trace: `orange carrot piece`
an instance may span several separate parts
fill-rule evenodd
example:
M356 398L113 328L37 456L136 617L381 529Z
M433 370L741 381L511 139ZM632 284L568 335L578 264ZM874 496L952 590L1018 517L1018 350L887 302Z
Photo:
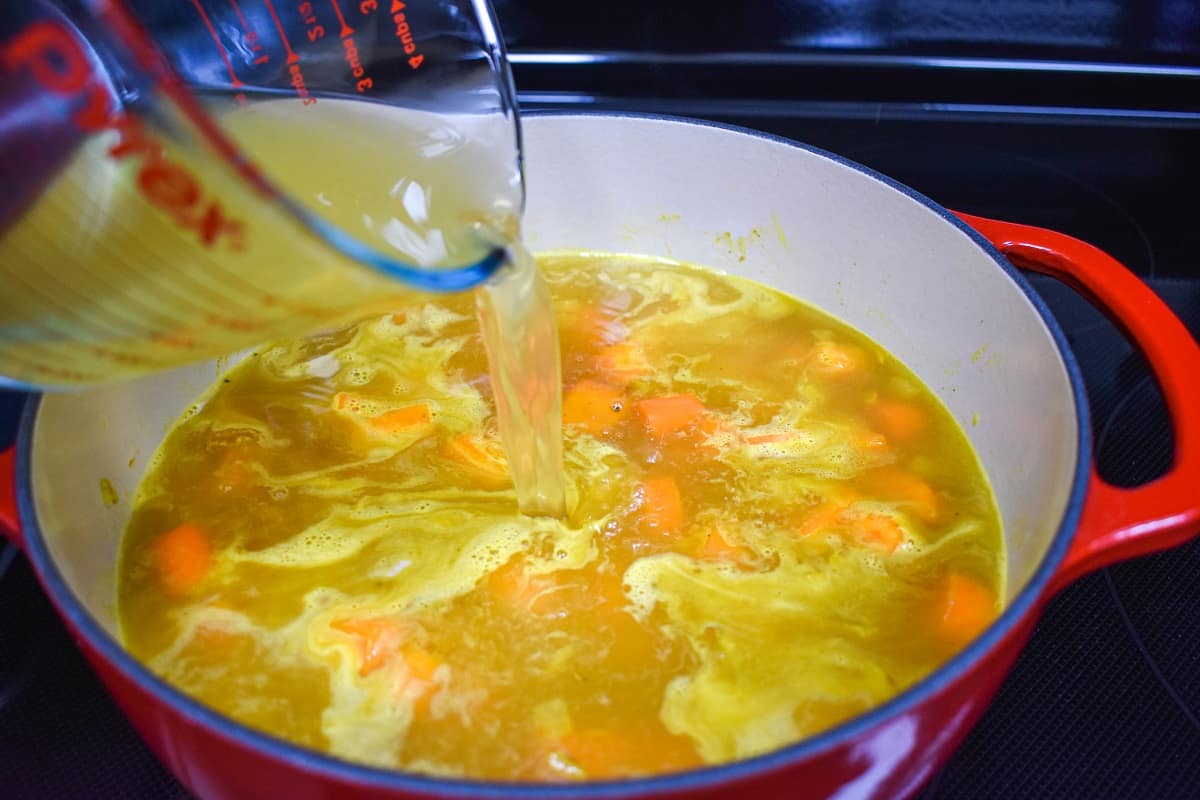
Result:
M765 434L749 436L745 438L745 442L751 445L777 443L782 442L788 439L789 435L785 433L773 433L771 434Z
M331 623L331 627L342 632L358 638L360 659L359 674L364 677L383 666L398 650L406 635L405 629L395 621L382 617L337 620Z
M904 541L904 532L898 523L890 516L883 514L855 514L844 517L857 540L861 543L874 549L889 553L894 552Z
M556 587L557 582L552 575L528 575L520 559L514 559L490 574L488 578L488 588L493 597L512 608L537 614L547 613L553 609L553 599L549 593Z
M730 543L729 539L718 527L714 527L706 536L700 551L700 559L711 561L739 563L746 561L752 555L748 548Z
M403 657L411 675L420 681L431 682L440 664L439 660L418 644L413 642L406 645L402 650Z
M428 709L431 697L434 691L434 675L441 663L438 659L416 643L411 643L402 648L401 655L407 667L410 680L405 684L404 693L413 700L415 712L419 715L424 715Z
M611 607L619 609L624 608L628 602L623 586L623 575L618 571L603 571L595 573L587 588L588 594L592 597L600 599Z
M925 432L928 422L925 414L920 408L908 402L893 400L879 400L871 405L868 411L872 424L894 441L901 443L913 442Z
M461 434L448 442L445 449L447 457L487 478L500 481L507 481L510 476L507 460L503 448L499 442L491 438L472 434Z
M863 479L863 485L869 491L882 495L885 499L906 504L920 517L928 522L936 521L941 514L941 506L936 491L925 481L915 474L895 468L883 468L867 473Z
M936 611L939 631L944 638L958 645L964 644L982 632L997 615L996 599L992 591L971 578L957 574L951 574L942 582Z
M198 526L188 523L183 523L158 538L153 544L153 558L159 579L164 589L171 594L183 594L196 586L207 576L212 565L212 551L208 536Z
M684 525L684 509L681 495L678 485L671 475L659 475L645 478L638 491L640 503L642 525L647 532L668 535L678 531Z
M808 363L811 368L824 376L835 379L847 378L861 372L866 362L865 356L859 348L854 345L823 341L817 344L809 354Z
M867 453L885 453L889 447L888 438L881 434L872 432L867 432L860 437L858 443L859 448Z
M626 416L625 411L626 401L621 391L607 384L591 380L582 380L566 393L563 399L563 423L578 426L594 436L599 437L611 432Z
M561 746L570 760L592 778L607 778L646 774L681 769L699 764L700 760L693 745L686 738L655 730L637 729L631 726L619 732L597 729L573 730L562 738Z
M370 422L373 427L383 432L393 434L404 432L412 428L428 424L431 419L429 407L423 403L408 406L392 410L371 418Z
M798 528L798 534L803 537L835 529L838 525L842 516L847 511L847 505L841 503L827 502L818 506L802 520Z
M597 729L590 729L583 731L572 731L563 737L562 745L573 762L579 766L589 777L612 777L624 774L629 768L629 762L639 755L629 739L613 732Z
M350 393L344 392L339 392L334 396L333 403L334 408L340 410L355 410L359 407L360 401L358 397Z
M620 382L628 382L651 372L651 367L641 343L636 341L627 341L605 347L598 354L597 363L600 370L605 376Z
M391 322L396 325L402 325L406 322L407 316L406 312L400 311L401 312L396 312L391 315Z
M703 420L706 410L702 402L693 393L645 399L636 403L637 412L651 435L661 438L699 424Z
M625 339L628 334L626 327L616 319L617 312L602 306L589 306L578 311L562 326L591 346L598 344L607 345L614 344Z

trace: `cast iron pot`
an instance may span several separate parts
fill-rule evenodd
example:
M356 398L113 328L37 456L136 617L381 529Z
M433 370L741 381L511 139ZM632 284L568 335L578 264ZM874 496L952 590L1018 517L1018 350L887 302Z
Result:
M777 138L704 123L655 116L531 115L525 122L529 203L526 226L534 250L577 249L662 255L715 267L763 281L826 308L872 336L911 366L961 420L992 482L1004 522L1009 563L1006 611L985 633L934 673L887 703L816 737L745 762L654 778L564 786L505 784L438 779L353 765L244 727L174 690L127 654L117 639L114 580L119 540L134 489L168 426L217 375L208 364L81 393L34 397L26 405L15 450L0 454L0 528L26 552L45 590L96 672L154 752L192 792L203 798L514 797L901 797L913 793L940 767L982 713L1029 634L1045 602L1058 588L1101 565L1181 543L1200 529L1200 416L1184 402L1200 397L1200 350L1181 323L1150 290L1117 262L1087 244L1044 230L953 214L907 188L843 159ZM1162 388L1175 426L1175 463L1166 477L1132 490L1106 485L1093 470L1088 409L1079 370L1056 323L1013 265L1054 275L1084 293L1124 329L1147 357ZM105 505L100 478L113 482L121 501Z

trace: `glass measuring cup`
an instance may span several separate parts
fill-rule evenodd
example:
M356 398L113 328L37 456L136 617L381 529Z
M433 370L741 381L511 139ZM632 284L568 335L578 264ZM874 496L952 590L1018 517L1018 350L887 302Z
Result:
M51 388L106 382L238 350L269 339L307 333L387 309L421 291L466 289L483 281L504 262L503 241L514 235L523 202L519 127L509 74L495 20L486 0L180 0L168 4L151 0L33 0L8 11L0 25L0 180L7 190L0 202L0 373L12 383Z

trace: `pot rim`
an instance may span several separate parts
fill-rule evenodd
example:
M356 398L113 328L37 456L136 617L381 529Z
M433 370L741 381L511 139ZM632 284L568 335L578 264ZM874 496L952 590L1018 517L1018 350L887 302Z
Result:
M1068 502L1054 537L1031 579L980 637L917 683L886 702L821 733L769 753L725 764L650 777L568 784L526 783L440 778L357 764L297 745L242 724L200 703L154 674L134 657L91 615L69 587L48 551L37 518L30 470L35 426L42 396L33 393L22 408L16 445L16 463L18 512L27 554L60 615L108 662L160 702L172 708L191 723L205 727L238 746L259 752L303 771L378 790L420 793L462 798L605 798L670 794L734 782L773 772L850 742L942 692L1011 635L1028 616L1037 612L1042 595L1066 554L1082 513L1091 466L1090 414L1082 373L1060 326L1028 281L986 239L942 206L894 179L829 151L742 126L679 116L647 113L555 110L526 112L523 117L621 118L679 125L709 127L793 147L846 166L923 205L973 241L1024 292L1050 333L1069 377L1077 417L1077 461Z

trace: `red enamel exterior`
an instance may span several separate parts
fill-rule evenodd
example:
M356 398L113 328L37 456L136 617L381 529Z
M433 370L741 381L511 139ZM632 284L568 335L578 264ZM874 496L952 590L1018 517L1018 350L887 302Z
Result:
M1176 460L1168 476L1132 491L1105 485L1093 472L1081 522L1067 556L1047 590L1009 634L950 679L937 693L840 741L767 770L745 774L722 781L657 791L655 797L682 798L785 797L789 796L901 798L915 793L943 764L984 711L1031 632L1047 596L1074 578L1108 563L1181 543L1200 528L1200 502L1194 488L1200 481L1200 416L1184 413L1186 398L1200 396L1200 349L1184 327L1151 290L1111 258L1096 249L1058 233L960 215L1019 266L1044 272L1070 283L1106 310L1146 354L1163 388L1176 433ZM154 752L193 793L202 798L288 797L297 800L364 797L419 798L455 795L433 790L402 791L347 778L313 764L272 753L202 723L176 705L159 700L145 682L120 670L70 619L78 601L64 591L50 596L104 684ZM0 530L18 540L16 489L29 478L16 474L12 450L0 454ZM617 791L607 796L635 796Z
M983 713L1032 630L1033 616L986 659L976 663L942 694L837 747L784 768L747 779L718 783L706 789L694 787L653 795L658 798L703 800L792 797L802 787L804 797L830 797L849 788L848 797L904 798L915 793L945 762ZM442 794L385 792L379 787L345 783L334 776L286 764L227 739L212 730L190 722L169 705L159 703L140 686L100 657L85 640L82 649L114 698L159 759L198 797L226 800L283 796L292 800L379 798L406 799L446 797Z
M11 537L19 547L22 543L20 536L20 527L18 519L16 495L17 489L17 482L15 468L15 448L11 448L0 452L0 536Z
M1144 354L1162 390L1171 419L1175 441L1175 460L1169 472L1158 480L1130 490L1107 485L1093 470L1084 510L1075 539L1052 584L1055 590L1106 564L1184 543L1200 529L1200 415L1184 411L1200 397L1200 347L1180 320L1153 291L1112 257L1089 244L1053 231L959 214L960 218L978 231L1017 266L1048 274L1075 288L1108 316Z

